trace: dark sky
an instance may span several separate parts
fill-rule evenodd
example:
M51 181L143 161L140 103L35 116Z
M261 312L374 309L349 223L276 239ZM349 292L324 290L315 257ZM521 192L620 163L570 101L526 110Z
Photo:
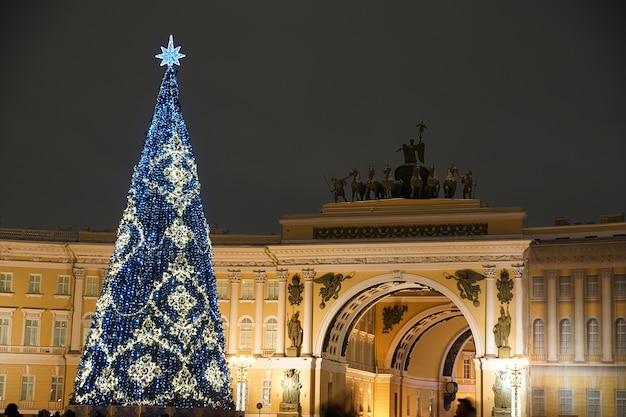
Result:
M386 163L394 167L405 163L397 148L417 136L416 123L425 121L426 163L435 162L441 181L450 162L462 171L472 170L477 184L475 197L492 207L523 207L528 214L525 226L552 225L555 217L566 217L573 223L599 222L599 215L626 211L626 15L622 2L562 1L522 2L428 1L160 1L66 2L5 0L0 3L0 197L0 227L56 229L60 224L100 230L117 227L124 208L133 167L138 160L164 71L155 57L171 33L185 55L178 70L182 108L198 165L206 216L210 224L237 233L280 233L279 219L285 214L317 212L333 198L323 177L344 176L356 166L364 175L371 164L380 177Z

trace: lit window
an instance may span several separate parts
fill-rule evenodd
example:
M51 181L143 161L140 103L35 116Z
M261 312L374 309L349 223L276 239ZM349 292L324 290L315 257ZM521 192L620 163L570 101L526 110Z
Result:
M471 379L472 377L472 371L471 373L472 365L472 357L468 356L467 356L463 358L463 378L467 379Z
M63 376L51 376L51 384L50 395L49 402L61 402L63 395Z
M67 340L67 334L68 320L55 320L54 323L53 342L53 346L58 347L65 347Z

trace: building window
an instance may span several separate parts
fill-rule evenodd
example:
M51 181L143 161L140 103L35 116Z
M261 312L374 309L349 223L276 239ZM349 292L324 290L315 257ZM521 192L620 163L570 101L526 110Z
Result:
M268 280L268 300L278 300L278 284L279 284L277 280Z
M559 414L572 415L573 413L573 390L571 389L560 388L558 391L559 410Z
M274 318L269 318L265 324L265 349L276 349L277 339L278 321Z
M228 327L228 322L225 317L221 316L221 324L224 341L224 351L228 351L228 333L227 329Z
M626 417L626 390L622 389L615 389L615 417Z
M12 291L12 283L13 277L12 273L2 272L0 274L0 293L11 293Z
M25 401L29 402L34 401L34 396L35 376L22 376L21 386L20 401Z
M560 323L560 355L570 355L572 352L572 341L571 326L571 322L567 319L563 319ZM570 414L568 413L560 413L563 414Z
M586 398L587 417L601 417L601 398L599 389L591 389L587 388L586 393L587 397Z
M228 280L224 279L220 279L216 280L216 286L217 296L218 300L228 300Z
M51 384L50 395L49 402L58 402L60 403L63 397L63 376L51 376Z
M263 405L266 406L271 406L271 380L269 379L266 379L262 380L262 397Z
M69 288L70 278L69 276L59 275L57 278L57 295L69 295Z
M97 276L88 276L86 277L85 296L90 297L97 297L99 294L99 277Z
M533 323L533 353L539 355L544 355L544 323L542 319L536 319Z
M10 319L8 318L0 317L0 345L8 345L9 343L9 339Z
M599 275L586 275L586 298L593 299L597 299L600 297L599 280Z
M545 388L532 388L532 416L546 416L546 403Z
M615 347L615 351L616 355L626 355L626 321L623 317L616 320L616 328Z
M58 347L65 347L67 340L67 334L68 320L54 320L53 342L53 346Z
M251 280L243 280L242 283L242 294L241 299L244 300L252 300L254 299L253 294L253 288L254 282Z
M572 277L570 276L560 276L559 279L559 298L564 299L571 299L572 297Z
M26 319L25 321L24 342L24 346L38 346L39 323L39 319Z
M93 321L94 316L92 315L86 315L83 320L83 348L87 343L89 334Z
M545 299L545 280L544 276L535 276L533 277L532 278L532 298L537 299Z
M597 320L592 318L587 323L587 355L599 355L599 325Z
M465 356L463 359L463 378L467 379L471 379L472 377L472 371L471 373L472 367L472 357L470 356Z
M0 399L4 400L6 398L5 393L6 395L6 375L0 375Z
M29 274L29 278L28 291L29 294L41 294L41 282L42 276L39 274Z
M613 283L614 289L613 294L615 298L626 298L626 274L615 274L613 278Z
M250 350L252 347L252 331L253 323L251 319L246 317L241 320L240 325L240 350Z

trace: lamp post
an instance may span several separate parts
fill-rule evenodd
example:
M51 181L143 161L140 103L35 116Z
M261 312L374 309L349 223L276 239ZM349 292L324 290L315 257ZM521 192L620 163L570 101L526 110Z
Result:
M245 407L247 398L248 384L248 373L247 368L249 368L253 365L254 357L245 355L241 355L239 356L232 356L229 361L232 366L238 368L236 379L236 411L245 411Z
M510 373L510 379L513 392L512 411L512 417L521 417L521 406L520 399L521 393L520 393L522 385L524 378L524 371L529 361L525 358L518 359L516 356L507 367Z

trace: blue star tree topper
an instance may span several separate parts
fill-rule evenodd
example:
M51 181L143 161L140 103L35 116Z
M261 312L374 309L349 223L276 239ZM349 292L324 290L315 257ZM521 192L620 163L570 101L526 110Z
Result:
M202 206L196 162L180 107L178 83L174 66L182 56L170 36L168 48L157 56L167 68L162 80L153 118L145 139L143 150L132 177L126 207L119 225L113 254L78 370L71 403L76 405L105 406L111 405L198 408L214 410L233 410L230 373L226 361L221 319L218 306L209 229Z
M154 56L162 60L160 65L162 66L166 65L169 67L175 64L180 66L179 59L183 58L187 55L180 53L180 46L176 47L173 46L173 37L174 36L170 35L167 49L161 46L161 53Z

